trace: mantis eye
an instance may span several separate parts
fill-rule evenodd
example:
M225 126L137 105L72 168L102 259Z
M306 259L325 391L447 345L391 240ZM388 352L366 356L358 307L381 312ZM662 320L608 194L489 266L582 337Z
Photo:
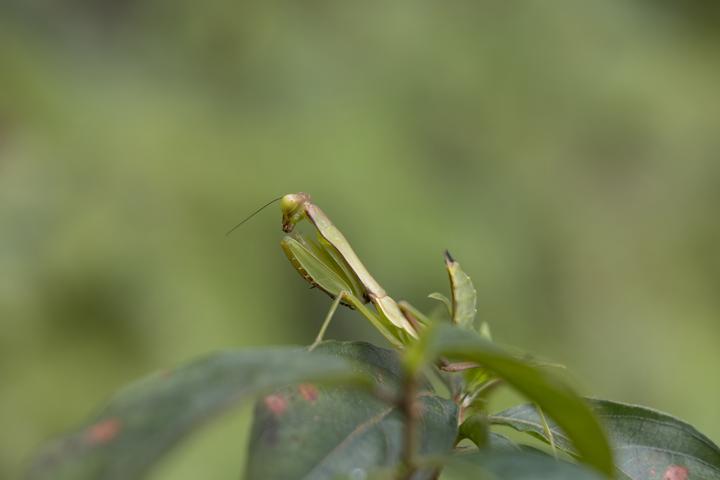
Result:
M282 197L280 201L280 206L283 214L290 214L299 207L300 201L297 194L287 194Z

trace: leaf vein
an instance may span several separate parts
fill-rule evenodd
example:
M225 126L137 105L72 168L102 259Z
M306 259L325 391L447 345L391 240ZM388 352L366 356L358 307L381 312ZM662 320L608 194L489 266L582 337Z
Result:
M312 468L308 474L303 477L304 479L313 478L312 474L326 462L329 457L346 447L353 439L362 433L380 422L395 409L393 407L389 407L376 415L359 424L334 448L323 457L314 468Z

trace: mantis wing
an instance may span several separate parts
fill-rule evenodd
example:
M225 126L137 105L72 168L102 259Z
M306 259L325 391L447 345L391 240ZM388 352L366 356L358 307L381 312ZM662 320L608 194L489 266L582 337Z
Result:
M318 235L318 240L314 241L301 235L293 235L291 238L296 241L307 250L321 263L335 274L346 287L346 290L367 303L366 292L364 288L356 277L349 271L347 266L331 245L326 242L322 237ZM306 266L312 268L312 265L308 264ZM287 251L286 254L290 258Z
M331 268L324 262L304 244L292 237L286 235L281 242L281 247L293 266L304 279L314 286L319 288L333 298L337 297L342 291L353 293L350 285L344 280L340 274Z
M400 347L407 342L404 332L391 323L388 319L381 315L374 314L371 310L367 308L359 298L352 293L352 287L342 278L342 271L336 271L323 261L312 251L308 248L306 240L299 240L287 235L281 242L281 246L293 266L306 281L322 290L334 299L344 291L342 303L357 310L364 316L394 345Z

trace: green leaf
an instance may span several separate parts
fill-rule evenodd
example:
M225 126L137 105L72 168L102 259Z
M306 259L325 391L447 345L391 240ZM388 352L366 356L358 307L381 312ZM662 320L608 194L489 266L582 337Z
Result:
M601 480L605 478L595 471L573 463L557 460L552 457L542 453L526 450L509 450L483 450L473 453L456 455L448 464L441 477L444 480L463 480L467 479L480 480Z
M458 440L467 439L471 441L480 449L488 448L493 449L507 449L518 450L520 447L510 439L500 434L490 431L490 425L489 420L485 414L476 413L469 416L463 421L459 428Z
M488 431L489 427L487 419L483 422L476 414L461 423L458 440L467 439L471 441L480 449L488 448L489 449L504 449L519 450L520 446L505 436L497 433Z
M344 477L356 478L380 467L393 467L398 463L403 442L404 417L396 408L365 393L342 388L307 384L274 393L271 397L286 407L281 411L273 408L267 397L257 403L249 447L245 478L269 480L282 479L331 479ZM451 450L457 435L457 409L454 403L433 395L426 384L420 394L420 454L444 455ZM356 360L366 373L373 376L380 385L392 386L400 383L402 376L401 364L395 352L363 343L324 342L316 350ZM426 472L413 478L427 478L431 472Z
M348 382L369 386L373 380L357 370L350 362L332 355L313 353L294 347L223 351L183 365L175 370L158 373L138 382L119 392L100 413L78 429L65 435L44 448L31 465L28 479L125 479L136 478L146 471L156 460L195 428L219 413L254 395L299 382Z
M507 437L503 435L496 432L489 432L489 442L488 447L491 449L499 449L520 450L520 446Z
M428 298L430 298L438 301L444 304L446 307L449 315L452 316L453 311L452 310L452 305L450 300L444 295L438 292L433 292L428 295Z
M453 259L449 252L445 251L445 261L450 280L452 295L452 319L454 324L465 329L473 329L476 312L477 294L470 278L461 268L458 262Z
M492 336L489 324L485 321L482 321L479 328L478 333L479 331L480 336L488 340L492 341Z
M466 438L470 440L479 448L485 448L490 442L489 422L485 415L478 414L474 414L465 419L460 426L459 431L459 438L461 439Z
M621 473L634 480L665 479L720 480L720 448L690 425L669 415L648 408L603 400L588 399L589 404L604 425L615 452L616 464ZM517 430L530 433L546 441L539 417L532 405L520 405L490 417L493 423L511 426ZM566 434L553 422L551 427L557 446L565 451L574 452Z
M566 431L569 438L573 441L582 461L607 474L612 474L613 468L612 455L603 430L587 404L565 383L549 372L541 370L509 354L493 343L472 332L440 324L428 328L417 344L408 349L408 368L416 368L417 358L423 358L426 362L442 356L452 360L473 361L495 374L530 400L536 403Z

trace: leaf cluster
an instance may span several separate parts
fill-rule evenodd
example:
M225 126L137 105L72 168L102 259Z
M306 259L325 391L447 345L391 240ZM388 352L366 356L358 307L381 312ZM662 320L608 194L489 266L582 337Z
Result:
M37 455L28 472L27 479L125 479L142 477L162 456L201 425L245 401L256 399L248 461L243 468L246 479L405 478L409 479L458 478L514 479L720 479L720 449L687 423L647 408L603 400L583 399L551 372L503 349L470 330L442 323L426 328L418 342L399 353L362 342L324 342L314 351L293 347L230 350L216 353L171 370L157 373L122 390L98 414L73 431L50 443ZM461 363L481 365L487 377L507 383L531 402L502 412L488 413L476 403L464 403L454 385L468 385L466 371L446 372L441 367ZM512 427L556 446L560 456L511 441L494 430L496 426Z

